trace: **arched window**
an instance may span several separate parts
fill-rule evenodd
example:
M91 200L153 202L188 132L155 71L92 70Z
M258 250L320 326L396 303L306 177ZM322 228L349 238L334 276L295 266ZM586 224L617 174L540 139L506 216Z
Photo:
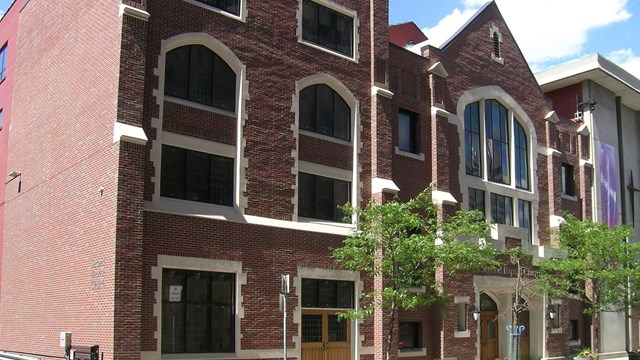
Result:
M336 138L347 141L351 141L351 109L344 99L334 90L330 87L324 84L319 84L306 87L300 91L299 105L300 113L300 128L309 131Z
M515 175L516 187L523 189L529 189L529 171L528 156L527 135L522 126L518 121L514 121L515 164Z
M186 45L169 51L166 56L165 94L171 96L229 111L235 111L236 86L236 74L222 58L205 46L201 45Z

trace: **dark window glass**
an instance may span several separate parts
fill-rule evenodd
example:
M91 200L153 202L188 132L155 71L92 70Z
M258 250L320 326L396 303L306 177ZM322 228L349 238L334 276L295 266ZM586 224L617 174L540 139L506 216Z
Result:
M308 86L300 92L299 100L300 116L300 128L306 130L348 141L350 140L351 113L350 108L341 96L328 86L323 84Z
M579 320L574 319L569 321L569 340L570 340L574 341L579 340L580 333L579 328Z
M350 191L350 183L345 181L320 176L304 173L299 173L299 202L298 207L300 216L325 220L336 221L342 221L343 214L339 207L348 202Z
M351 57L353 56L353 18L349 16L326 7L310 0L303 0L303 11L302 34L303 40L308 41Z
M485 100L485 117L488 177L490 181L506 184L510 184L509 136L508 131L508 112L506 108L496 100Z
M337 308L350 309L354 307L354 283L349 281L323 280L302 278L302 294L301 303L303 307L318 308Z
M323 323L321 314L302 314L302 342L307 343L313 342L318 343L322 342L322 323Z
M570 196L575 196L574 181L574 169L572 165L567 164L563 163L561 168L562 184L562 194Z
M2 130L3 122L3 111L4 110L0 109L0 130Z
M398 130L398 146L400 150L415 153L419 153L418 138L418 133L417 114L404 110L399 111Z
M465 164L466 174L481 177L482 175L481 147L480 132L479 105L477 101L466 106L464 118L465 122Z
M175 147L163 144L162 151L161 196L228 206L232 206L233 196L233 171L234 159Z
M399 349L416 349L421 348L421 323L417 322L399 322L399 343L398 345Z
M484 216L485 213L485 191L473 188L469 188L469 210L476 210L481 211Z
M7 44L5 43L0 50L0 81L4 80L6 76L6 72L7 52Z
M501 57L500 50L500 46L499 35L497 31L493 33L493 41L494 55L496 58L500 58Z
M496 223L508 225L513 226L513 199L510 197L491 193L491 204L492 220Z
M531 229L531 203L528 201L518 199L518 209L519 227L524 228Z
M171 269L165 269L163 273L162 294L162 353L208 353L231 352L235 350L234 328L235 320L235 274Z
M240 11L240 0L196 0L203 3L220 9L227 12L237 15L239 15Z
M514 134L515 156L515 163L516 187L524 189L529 189L529 179L528 146L527 137L523 127L518 121L514 121Z
M235 111L236 74L222 58L203 45L188 45L169 51L166 56L165 94L171 96L230 111Z

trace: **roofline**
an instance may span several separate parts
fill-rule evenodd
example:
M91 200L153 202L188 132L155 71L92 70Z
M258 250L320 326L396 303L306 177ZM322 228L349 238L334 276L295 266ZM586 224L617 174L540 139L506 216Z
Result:
M454 34L441 44L438 46L432 46L441 50L446 47L462 32L492 3L494 2L494 0L490 0L480 7L462 26L458 28L458 29Z

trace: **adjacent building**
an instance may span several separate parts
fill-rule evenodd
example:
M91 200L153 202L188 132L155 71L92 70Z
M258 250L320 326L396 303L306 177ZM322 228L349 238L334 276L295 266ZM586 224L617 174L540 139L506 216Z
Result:
M554 77L534 76L494 1L488 3L443 45L433 46L412 22L388 28L388 1L322 0L102 0L62 1L16 0L0 23L7 77L0 85L0 107L5 119L0 134L0 169L7 177L1 192L2 261L0 311L0 349L40 357L64 356L59 333L71 332L73 346L98 345L104 359L262 359L283 357L283 314L278 310L282 274L291 276L285 337L288 357L304 359L382 359L385 327L398 326L400 337L393 356L421 359L495 359L508 353L507 310L513 298L514 280L507 266L499 271L470 274L460 279L442 278L453 295L450 308L433 307L400 312L398 324L387 324L381 312L363 321L338 321L338 313L359 307L358 298L381 280L337 268L329 254L351 232L336 205L410 198L435 181L434 200L445 215L460 209L479 209L496 224L491 236L496 247L522 246L539 261L557 254L549 229L559 225L564 210L586 219L611 220L630 223L636 219L630 173L640 165L629 153L638 154L638 80L601 57L587 79L578 69ZM518 321L528 327L522 338L522 358L565 358L591 341L587 321L578 302L530 293L524 299L532 306ZM610 358L626 358L626 349L638 342L628 335L612 338L607 349ZM638 319L622 315L617 318L637 339ZM617 166L611 178L601 164ZM618 138L611 124L623 124Z

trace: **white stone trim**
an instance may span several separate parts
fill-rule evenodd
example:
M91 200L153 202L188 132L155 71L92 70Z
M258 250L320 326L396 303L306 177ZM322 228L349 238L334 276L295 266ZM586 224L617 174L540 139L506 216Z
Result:
M247 284L247 273L242 270L242 262L234 261L209 259L162 255L158 255L157 260L157 266L151 266L151 278L157 281L157 289L154 294L153 315L157 318L155 334L157 352L146 352L149 359L169 359L173 356L161 355L162 323L162 274L164 268L190 270L198 270L212 272L236 273L235 306L236 321L235 324L235 354L200 354L194 355L200 358L209 358L223 356L227 358L236 358L236 354L241 354L241 344L242 334L240 326L241 321L244 317L244 307L242 291L243 286ZM179 358L184 359L183 354L180 354Z
M378 87L379 86L372 86L372 92L371 90L372 95L377 95L391 99L394 95L394 93L386 89Z
M230 145L188 136L163 130L163 145L169 145L182 148L231 158L235 158L235 146Z
M145 133L143 128L118 122L116 121L114 124L113 142L115 143L121 141L122 141L143 145L147 143L148 139Z
M561 154L561 152L555 149L549 147L541 146L543 145L538 145L537 148L537 153L541 155L548 156L560 156Z
M490 36L492 43L491 49L492 47L491 56L492 60L493 60L503 65L504 65L504 57L502 53L502 35L498 27L493 24L492 24L490 28ZM493 50L493 39L494 33L497 33L498 37L499 45L499 57L496 56L494 51Z
M426 348L421 348L417 349L399 349L398 352L398 358L415 357L422 357L426 356Z
M344 6L329 0L312 0L313 2L353 18L353 56L351 57L345 55L333 50L321 46L312 42L304 40L302 36L302 22L303 0L298 0L297 17L297 31L296 31L298 42L305 45L319 50L357 63L360 57L359 50L359 20L357 12Z
M244 22L246 22L247 8L246 4L247 0L240 0L240 14L236 15L225 11L216 7L206 4L196 0L182 0L191 4L211 11L228 17L234 19Z
M430 73L441 77L444 78L448 77L448 74L441 62L438 61L429 68L428 71Z
M555 124L559 122L559 117L558 117L556 112L554 111L549 111L545 117L545 120Z
M398 186L390 179L376 178L372 178L371 182L372 190L372 194L380 193L384 192L397 194L400 190Z
M309 173L310 174L327 177L344 181L351 182L353 176L351 171L310 162L299 160L298 164L298 168L299 172Z
M425 160L425 156L423 152L418 153L414 153L402 150L397 146L395 146L394 149L394 153L397 155L403 156L417 160L423 161Z
M433 190L431 196L432 194L432 200L434 204L439 204L437 205L444 204L453 205L457 203L458 202L452 194L448 192L437 190Z
M119 15L121 18L124 14L125 15L138 19L145 21L148 21L150 14L146 11L124 4L120 4L119 7Z

